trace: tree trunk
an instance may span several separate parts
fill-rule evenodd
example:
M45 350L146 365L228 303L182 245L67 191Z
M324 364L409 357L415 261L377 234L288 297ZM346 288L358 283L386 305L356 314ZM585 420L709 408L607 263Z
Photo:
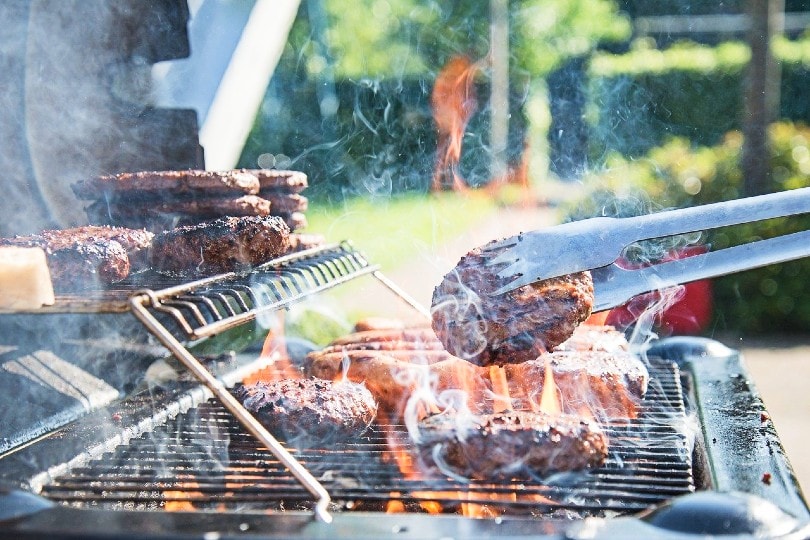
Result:
M784 0L748 0L746 9L749 19L748 40L751 50L751 59L747 69L745 81L743 130L744 136L744 144L741 164L744 178L744 195L751 196L765 193L772 191L767 134L768 125L776 119L778 115L781 69L771 53L769 45L772 38L780 32L784 21Z

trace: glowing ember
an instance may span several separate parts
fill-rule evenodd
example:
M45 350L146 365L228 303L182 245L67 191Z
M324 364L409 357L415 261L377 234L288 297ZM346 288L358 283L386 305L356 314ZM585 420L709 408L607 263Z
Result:
M195 511L196 510L189 498L197 496L202 497L202 492L192 490L199 488L199 484L195 481L190 481L186 482L179 482L176 490L163 490L164 510L172 512Z
M405 513L405 508L404 503L397 499L402 495L398 492L391 492L390 495L391 499L387 503L385 512L390 514L397 513Z

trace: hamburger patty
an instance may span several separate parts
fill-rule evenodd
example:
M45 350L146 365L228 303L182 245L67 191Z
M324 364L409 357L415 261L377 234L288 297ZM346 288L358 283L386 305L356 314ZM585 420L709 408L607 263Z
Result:
M418 455L425 465L435 467L443 473L481 480L494 480L545 477L556 473L579 471L599 467L606 461L608 450L607 438L596 424L575 416L565 415L552 416L542 413L509 411L500 413L464 418L445 413L430 416L419 423Z
M454 355L482 366L518 363L534 359L568 339L579 324L590 315L594 300L593 282L588 272L575 273L530 284L498 296L491 294L509 282L496 276L500 268L486 266L487 260L497 254L488 252L485 256L481 248L476 248L465 256L434 290L432 301L432 326L447 350Z
M45 251L48 266L55 291L59 293L108 286L124 279L133 271L144 269L147 258L146 254L155 235L145 230L103 226L85 226L68 229L46 230L34 235L0 239L0 245L27 247L40 247Z
M108 221L119 223L146 223L151 218L166 216L165 222L172 216L183 217L189 215L198 216L201 220L225 216L271 215L271 202L256 195L243 195L238 197L200 197L189 199L165 199L158 202L151 202L139 205L129 201L109 202L105 200L99 200L88 206L85 210L89 218L95 222Z
M519 364L507 365L505 371L514 408L529 408L531 403L539 403L542 390L546 383L546 364L550 365L553 376L561 401L563 412L575 414L585 409L597 419L624 418L636 418L638 405L646 393L649 382L649 374L645 365L636 355L625 351L611 352L597 351L558 351L544 354L536 359Z
M226 217L191 225L179 227L156 235L150 253L150 261L153 268L160 272L176 274L198 274L202 275L227 272L257 265L286 253L290 250L289 228L280 217L272 216L246 216L244 217Z
M141 198L156 199L184 194L229 194L234 195L257 194L262 186L256 174L243 170L211 171L197 170L171 170L167 171L152 171L128 172L111 175L104 175L72 184L71 187L78 198L86 200L101 199L100 195L106 195L106 200L116 200L120 194L130 201Z
M287 379L271 382L259 382L237 388L235 394L247 409L273 434L288 440L305 441L345 440L360 436L376 417L377 406L372 395L363 385L346 381L337 383L313 378L305 379Z
M246 171L256 176L259 180L261 193L299 193L308 187L308 180L305 173L297 171L270 169L247 169Z

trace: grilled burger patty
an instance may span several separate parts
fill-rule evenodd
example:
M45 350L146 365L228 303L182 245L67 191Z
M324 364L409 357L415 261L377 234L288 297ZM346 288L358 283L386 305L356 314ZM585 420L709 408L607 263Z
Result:
M183 194L229 194L234 195L257 194L262 187L259 178L251 172L244 170L210 171L200 170L170 170L168 171L150 171L128 172L111 175L105 175L74 183L70 186L78 198L88 200L101 199L100 195L106 195L105 199L114 200L119 195L130 201L142 198L156 199Z
M500 268L485 265L496 253L483 254L482 248L476 248L465 256L434 290L432 301L432 326L447 350L454 355L482 366L518 363L534 359L542 353L550 350L570 337L578 325L590 315L594 300L593 282L588 272L575 273L530 284L498 296L491 294L509 282L496 276Z
M176 274L208 274L228 272L257 265L290 251L289 227L278 216L246 216L244 217L226 217L191 225L179 227L156 235L150 253L150 261L153 268L160 272Z
M376 416L377 406L372 395L363 385L350 382L333 382L314 378L304 379L287 379L271 382L260 382L237 388L235 394L247 410L255 414L258 420L273 434L288 439L304 439L317 438L321 443L325 439L343 440L355 437L363 433Z
M470 417L466 420L455 415L444 413L428 417L419 423L420 439L417 443L418 456L425 465L434 467L446 474L450 473L464 477L482 480L496 480L516 478L546 477L555 473L580 471L601 466L607 458L608 448L607 438L596 424L578 417L569 415L550 416L543 413L509 411L501 413Z
M125 279L132 271L144 269L147 257L146 253L155 235L145 230L103 226L85 226L74 228L42 231L40 234L0 239L0 245L6 245L24 247L40 247L45 251L48 266L55 291L60 293L92 288L104 287Z

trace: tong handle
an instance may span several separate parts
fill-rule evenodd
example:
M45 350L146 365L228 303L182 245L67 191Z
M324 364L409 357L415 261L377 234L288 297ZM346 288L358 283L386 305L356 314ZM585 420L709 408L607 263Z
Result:
M801 188L781 192L667 211L623 219L626 232L632 237L625 245L637 241L711 229L774 218L810 212L810 188Z
M593 311L598 312L621 305L635 296L644 293L698 280L716 277L810 256L810 230L764 240L756 241L699 255L666 262L638 269L624 269L613 264L592 270L596 297Z

